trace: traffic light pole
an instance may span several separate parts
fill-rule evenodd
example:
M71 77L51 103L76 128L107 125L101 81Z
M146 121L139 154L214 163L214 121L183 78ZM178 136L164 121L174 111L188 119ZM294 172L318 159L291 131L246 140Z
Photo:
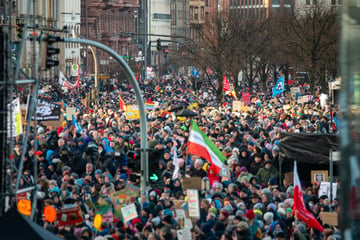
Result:
M92 46L101 49L109 54L120 63L120 64L125 70L129 76L129 80L134 90L137 102L139 107L140 117L141 149L141 199L147 199L147 193L146 188L148 185L148 165L147 142L147 124L146 115L143 97L142 97L139 85L131 69L126 62L122 59L120 55L112 49L105 45L98 42L86 39L68 38L64 38L59 41L83 44Z

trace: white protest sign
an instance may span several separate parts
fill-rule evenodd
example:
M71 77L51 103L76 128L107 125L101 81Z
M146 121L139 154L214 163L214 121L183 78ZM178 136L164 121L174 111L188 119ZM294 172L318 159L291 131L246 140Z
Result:
M320 187L318 192L318 196L327 195L330 199L330 182L321 182ZM333 188L332 191L332 199L336 198L337 187L337 183L333 183L332 188Z
M198 194L198 190L194 189L189 189L187 190L188 202L189 216L192 217L196 218L200 218L199 198Z
M189 228L183 228L185 229L177 230L177 236L178 240L192 240L191 232Z
M176 215L177 218L181 218L182 219L186 218L185 211L182 209L175 209Z
M126 206L122 208L121 209L122 214L124 219L124 222L126 222L138 217L138 215L135 204L133 203L131 204Z
M187 218L185 218L184 221L184 228L187 228L192 229L193 227L193 225L191 219Z

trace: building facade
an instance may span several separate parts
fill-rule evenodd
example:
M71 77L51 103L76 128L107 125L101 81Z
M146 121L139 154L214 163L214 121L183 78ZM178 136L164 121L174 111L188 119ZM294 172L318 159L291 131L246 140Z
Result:
M270 14L274 14L285 13L291 10L292 0L229 0L229 10L239 16L244 17L248 17L267 18Z
M115 0L111 1L95 0L81 0L81 36L88 39L100 42L108 46L114 50L120 55L127 59L134 57L137 55L136 43L130 33L136 32L137 13L139 6L139 0ZM101 50L95 50L95 56L90 55L90 51L88 54L88 59L86 62L86 52L84 47L82 53L83 51L82 67L85 73L87 68L90 76L95 70L94 56L97 60L99 65L98 68L99 73L108 73L110 69L109 68L114 61L109 55ZM89 67L85 67L87 63Z

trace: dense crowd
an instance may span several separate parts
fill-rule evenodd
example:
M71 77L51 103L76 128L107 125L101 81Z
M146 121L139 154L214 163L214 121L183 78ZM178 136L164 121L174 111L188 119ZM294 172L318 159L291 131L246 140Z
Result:
M284 131L298 133L320 133L338 132L339 124L335 110L330 124L330 111L316 96L306 104L297 104L296 99L287 92L276 98L271 98L271 93L253 94L249 106L238 112L232 111L232 97L225 96L222 103L215 102L215 91L205 84L194 92L185 80L165 80L158 86L142 82L141 87L145 101L158 102L158 106L147 112L148 121L149 185L147 189L148 199L140 199L138 195L140 180L140 120L126 120L126 111L119 111L119 94L126 104L135 103L135 98L127 85L113 83L106 86L107 92L103 92L95 102L85 105L81 101L91 87L91 83L84 84L77 90L59 94L55 89L43 95L51 101L63 100L67 105L78 109L76 119L82 130L76 128L69 116L56 128L47 126L47 122L40 122L32 131L28 142L23 142L23 134L17 137L13 157L14 162L18 165L24 143L26 147L23 170L26 180L22 180L19 187L24 188L33 184L34 161L38 163L37 182L38 186L36 220L42 226L62 238L87 240L94 239L190 239L179 235L179 231L187 228L191 229L191 239L278 239L340 239L336 227L323 224L325 232L310 228L294 217L293 210L294 187L286 181L280 181L279 162L279 132ZM214 169L207 161L186 152L191 121L196 121L201 129L227 158L225 164L228 168L226 173L214 173ZM330 202L328 196L318 196L319 183L304 187L305 206L321 223L320 212L338 212L337 198ZM189 197L183 186L184 178L202 178L202 185L199 191L199 218L191 218L191 224L180 214L182 209L187 215ZM58 218L53 224L44 219L43 210L45 206L52 206L58 210L78 206L84 221L74 224L61 225ZM125 222L117 212L113 195L130 188L135 191L123 198L122 206L135 204L138 216ZM185 108L190 108L197 116L190 117L174 115ZM101 227L97 229L92 225L97 212L103 215ZM307 95L308 86L301 85L301 95ZM16 175L8 176L15 183ZM108 206L103 212L99 206ZM175 161L178 168L175 175Z

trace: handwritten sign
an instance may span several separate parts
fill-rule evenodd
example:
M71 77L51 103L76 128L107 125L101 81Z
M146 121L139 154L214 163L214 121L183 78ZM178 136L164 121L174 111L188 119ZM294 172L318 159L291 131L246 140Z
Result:
M338 213L336 212L320 212L320 217L323 223L324 224L328 224L332 226L338 226Z
M126 222L138 217L138 215L135 204L133 203L131 204L126 206L122 208L121 209L122 214L123 218L124 221Z
M199 190L193 189L187 189L188 202L189 216L192 217L196 218L200 218L199 200L198 191Z

